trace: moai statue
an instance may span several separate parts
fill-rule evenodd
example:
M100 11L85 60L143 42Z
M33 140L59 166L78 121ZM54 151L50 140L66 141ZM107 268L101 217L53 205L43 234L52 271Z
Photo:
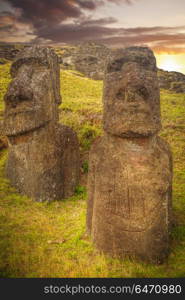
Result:
M104 136L95 141L90 152L90 167L88 181L88 198L87 227L94 242L100 250L113 256L122 257L126 255L139 258L149 262L160 263L164 260L168 253L169 228L171 219L172 179L172 156L168 144L156 135L161 128L160 115L160 96L157 77L156 61L152 51L146 47L131 47L125 49L117 50L108 62L104 81L104 93L103 97L104 111Z
M27 48L19 53L11 68L11 72L12 80L8 88L5 98L4 134L8 137L9 145L8 161L6 167L6 173L12 185L16 187L18 191L38 201L44 201L59 200L68 197L72 195L78 182L79 172L79 149L77 136L71 129L58 123L59 115L58 110L58 106L61 102L60 91L60 71L57 56L52 49L36 46Z

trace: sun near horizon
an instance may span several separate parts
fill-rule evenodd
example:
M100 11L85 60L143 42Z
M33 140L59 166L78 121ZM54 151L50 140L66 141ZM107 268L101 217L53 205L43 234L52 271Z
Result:
M158 68L162 69L166 71L174 71L179 72L185 74L185 54L172 54L164 53L162 54L155 54L156 60L157 60L157 64Z

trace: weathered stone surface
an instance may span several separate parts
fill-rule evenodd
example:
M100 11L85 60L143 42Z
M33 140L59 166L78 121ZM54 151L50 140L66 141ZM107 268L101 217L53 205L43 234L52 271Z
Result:
M75 66L77 70L85 74L86 76L96 80L102 80L104 76L105 66L106 66L106 62L111 52L110 49L105 46L104 45L92 42L88 42L80 45L79 50L76 56L75 61Z
M16 60L13 63L11 67L11 74L13 79L8 88L8 90L5 96L5 104L6 102L4 123L6 135L15 135L24 133L43 126L49 122L58 120L58 106L61 102L60 93L59 69L57 57L54 52L48 48L30 47L18 55Z
M8 147L8 143L7 138L3 136L3 122L4 121L0 120L0 151Z
M79 44L75 47L69 47L64 48L64 52L61 58L61 63L63 68L70 69L74 69L84 74L88 77L97 80L102 80L104 76L104 72L106 64L107 59L109 56L111 52L111 50L105 46L104 45L93 42L87 42Z
M62 68L67 69L71 69L76 70L82 72L86 76L93 79L100 80L104 79L104 74L105 68L107 61L112 54L117 50L113 48L111 49L101 44L93 42L84 42L86 43L79 44L75 46L68 46L61 48L57 48L56 51L60 58L60 63ZM185 75L179 72L171 72L165 71L161 69L157 69L157 74L160 88L170 90L175 93L184 93L184 89Z
M185 84L185 74L179 73L181 72L177 72L171 71L171 72L158 69L158 73L159 85L160 88L169 90L169 89L173 88L173 84L175 83L179 83L181 85ZM172 91L178 93L178 90L175 89Z
M180 81L176 82L172 82L169 90L176 93L185 93L185 81Z
M118 53L108 64L104 85L104 113L105 135L95 141L90 152L90 157L88 183L88 194L87 227L94 242L100 250L113 256L123 257L125 254L136 257L146 261L158 263L163 261L167 257L172 205L171 201L172 195L172 156L168 144L156 135L160 127L160 107L159 91L157 83L155 59L151 51L147 48L135 48L131 47ZM119 91L123 88L124 92L118 97Z
M134 47L130 48L117 50L113 53L112 57L108 63L104 83L104 94L103 98L104 108L104 130L111 134L112 134L124 137L149 136L159 131L161 127L160 118L159 93L156 68L156 62L154 57L152 51L147 48L139 48Z
M0 58L3 58L9 60L14 60L16 56L26 45L20 44L0 44Z
M79 71L87 77L97 80L102 80L104 76L104 73L107 60L109 57L116 49L111 49L102 44L94 42L86 42L75 45L68 45L64 47L52 47L58 55L60 65L64 69L70 69ZM185 93L185 87L184 89L185 81L185 74L178 72L171 72L160 69L158 69L159 88L170 90L174 93ZM12 44L0 44L0 64L4 64L7 63L7 60L13 60L23 48L28 47L28 45L18 44L20 45Z
M9 143L9 154L6 169L7 176L11 182L21 193L25 194L38 201L43 201L58 200L72 195L78 182L79 166L79 150L77 136L70 128L63 126L58 123L58 104L61 103L60 92L59 69L58 59L54 51L48 48L34 46L26 49L18 55L11 68L11 72L13 79L5 96L4 134L8 137Z

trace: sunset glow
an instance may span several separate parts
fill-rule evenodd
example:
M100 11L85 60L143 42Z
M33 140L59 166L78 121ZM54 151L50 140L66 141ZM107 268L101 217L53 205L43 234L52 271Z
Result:
M175 71L180 72L185 74L185 55L183 54L173 54L175 55L169 54L158 54L160 55L156 55L157 63L158 67L161 69L169 71Z
M184 17L185 5L185 0L112 0L57 0L53 1L47 0L0 0L0 43L18 43L39 44L56 46L70 45L91 40L99 43L111 48L123 48L131 46L149 46L154 52L156 56L158 67L165 70L181 72L185 74L185 21Z

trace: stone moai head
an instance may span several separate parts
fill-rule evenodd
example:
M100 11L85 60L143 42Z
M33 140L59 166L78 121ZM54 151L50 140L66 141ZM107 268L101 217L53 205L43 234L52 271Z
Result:
M36 46L25 48L25 49L19 53L11 67L11 72L12 80L9 86L6 94L4 98L5 102L4 130L4 134L8 136L15 136L22 135L26 133L34 131L36 129L43 127L51 121L58 121L58 106L61 102L60 91L60 79L58 58L53 49Z
M157 75L156 60L151 50L146 47L128 47L130 48L116 50L109 59L105 75L104 84L104 93L103 97L104 109L104 129L108 134L124 137L130 137L149 136L158 132L161 128L160 115L160 96Z

